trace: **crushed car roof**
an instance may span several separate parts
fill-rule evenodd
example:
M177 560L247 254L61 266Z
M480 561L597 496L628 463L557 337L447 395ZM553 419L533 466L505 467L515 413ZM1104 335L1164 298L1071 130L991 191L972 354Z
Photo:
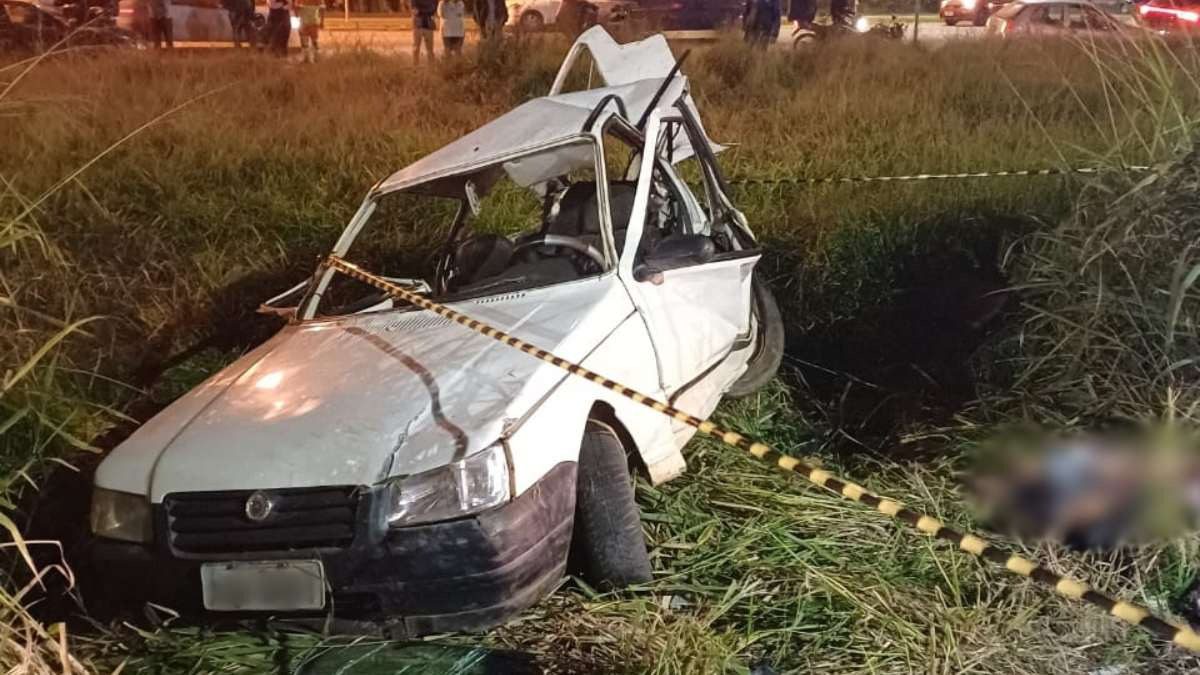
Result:
M661 96L654 98L675 65L675 59L662 35L626 45L619 45L599 26L580 36L562 66L552 92L558 90L575 58L585 48L589 51L597 70L607 86L568 93L556 93L528 101L498 118L411 164L382 181L377 188L381 193L402 190L450 176L462 175L522 155L584 137L584 126L598 105L607 98L614 96L620 99L630 122L637 123L652 105L661 110L669 110L682 98L695 113L694 104L686 93L688 81L681 75L671 78ZM512 178L522 185L531 185L561 174L591 159L590 154L564 153L560 161L541 160L535 166L505 167ZM692 155L686 139L681 134L673 157L678 161ZM618 110L617 104L610 102L605 105Z

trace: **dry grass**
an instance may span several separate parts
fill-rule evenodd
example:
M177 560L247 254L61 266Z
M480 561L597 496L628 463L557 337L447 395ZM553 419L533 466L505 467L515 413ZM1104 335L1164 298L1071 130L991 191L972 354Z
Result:
M240 351L263 325L249 321L255 303L302 278L374 180L548 87L563 46L549 43L435 69L415 70L369 53L344 54L307 69L236 55L114 55L44 64L0 102L12 129L0 165L0 327L0 371L24 375L0 400L0 458L7 476L89 440L136 400L169 398ZM600 596L574 584L485 641L535 650L564 668L662 672L744 672L758 658L794 672L1081 672L1109 663L1168 672L1197 664L1087 610L1061 602L925 543L832 497L816 494L701 439L690 447L690 476L664 488L639 487L659 579L636 594ZM729 41L695 55L687 69L712 136L737 144L723 159L733 177L881 174L1020 168L1085 162L1150 163L1171 159L1187 136L1196 92L1169 52L1099 54L1071 45L954 45L929 53L895 45L835 45L814 53L756 55ZM794 327L820 325L888 301L901 265L937 252L964 250L1005 222L1013 235L1068 213L1077 183L1069 180L1003 180L876 187L742 189L737 197L771 249L770 265L792 308ZM751 401L723 408L725 422L796 454L818 456L876 488L964 526L950 460L902 465L862 454L843 467L836 458L847 443L779 387ZM115 627L86 641L79 657L102 671L130 658L129 668L157 672L262 672L319 643L312 637ZM1194 573L1194 540L1128 556L1056 560L1055 565L1160 609ZM41 670L59 669L56 639L10 602L0 604L1 639L35 647ZM148 391L126 385L160 358L208 336L212 348L169 372ZM29 210L27 195L42 194L140 125L187 103ZM22 370L64 327L90 316L104 316L55 343L29 371ZM13 501L29 486L14 478L7 483ZM965 437L949 431L948 447Z

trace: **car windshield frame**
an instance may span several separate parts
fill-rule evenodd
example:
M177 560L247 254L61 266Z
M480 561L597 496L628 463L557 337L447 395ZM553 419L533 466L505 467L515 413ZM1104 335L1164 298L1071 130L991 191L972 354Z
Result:
M382 181L372 188L342 232L333 248L317 267L306 286L296 309L295 319L300 322L335 321L362 314L358 312L342 314L324 314L317 312L323 295L336 275L345 274L328 264L328 255L344 258L369 222L382 198L395 194L410 194L420 197L452 199L458 202L457 212L438 251L442 251L460 235L478 209L478 200L487 197L488 189L478 196L474 190L475 180L489 175L494 183L498 171L507 173L511 170L506 166L522 160L568 150L572 146L586 147L589 152L591 169L595 172L603 253L606 263L600 273L585 278L605 277L616 273L621 252L616 250L608 204L607 177L605 173L603 150L594 133L580 133L541 147L501 156L473 164L448 175L431 176L429 180L396 190L380 190ZM512 292L508 290L482 290L476 293L448 293L438 299L455 301ZM509 173L509 178L525 189L534 190L545 181L535 181L523 185ZM383 312L412 310L412 306L401 305L379 310ZM463 188L456 194L447 189L459 184Z

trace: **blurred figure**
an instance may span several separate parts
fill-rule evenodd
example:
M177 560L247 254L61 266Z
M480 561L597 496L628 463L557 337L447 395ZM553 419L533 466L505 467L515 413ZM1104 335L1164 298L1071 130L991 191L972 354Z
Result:
M781 11L779 0L747 0L743 18L744 39L749 44L764 50L777 39L781 21Z
M296 4L299 21L299 36L304 63L316 63L319 49L319 33L324 27L325 9L324 0L296 0Z
M268 0L268 13L266 31L266 42L271 53L279 57L286 57L291 30L291 17L289 9L289 0Z
M817 4L816 0L791 0L788 11L788 19L799 28L811 29L817 13Z
M1108 549L1177 536L1195 525L1200 511L1200 459L1195 436L1175 432L1059 435L1019 434L998 439L986 450L968 485L988 524L1023 539L1055 541L1080 549Z
M253 0L222 0L222 6L226 9L230 23L235 48L240 48L245 40L253 50L257 45L258 37L253 24L254 14Z
M161 49L164 41L168 49L173 49L173 27L170 12L171 0L149 0L148 5L150 20L150 31L153 44L156 49Z
M419 64L422 44L427 48L429 60L433 61L434 55L433 44L434 34L437 28L436 18L438 6L438 0L413 0L413 58L415 64Z
M788 12L788 19L795 24L798 28L811 29L814 23L818 9L817 0L791 0ZM856 14L856 0L830 0L830 14L834 25L845 28L853 27Z
M461 55L465 36L465 25L464 21L465 7L463 0L442 0L440 13L443 20L442 30L444 50L446 54L456 56Z
M503 29L508 20L508 13L506 3L502 0L477 0L474 4L474 18L484 40L502 39Z

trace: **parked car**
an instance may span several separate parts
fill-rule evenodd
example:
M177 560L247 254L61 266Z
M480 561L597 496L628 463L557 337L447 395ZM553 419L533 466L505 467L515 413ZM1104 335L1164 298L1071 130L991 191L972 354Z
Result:
M1050 37L1074 34L1098 36L1119 34L1125 29L1119 20L1093 3L1082 0L1017 0L1004 6L989 18L987 24L987 34L1002 37L1034 36Z
M176 608L196 604L212 612L268 612L274 615L348 614L387 617L414 634L490 626L531 605L559 584L572 547L589 582L610 587L649 579L650 566L629 475L630 459L657 485L686 470L681 450L695 430L606 389L433 314L401 303L324 263L308 281L265 302L265 309L290 317L282 331L166 408L115 449L96 469L91 519L98 570L122 597L142 592ZM621 46L599 26L582 35L569 53L548 96L532 100L376 184L331 252L452 308L699 416L709 416L723 396L750 394L773 376L782 355L783 327L772 296L755 271L761 253L743 215L734 205L682 74L668 79L675 60L663 35ZM416 278L399 242L428 239L438 215L446 216L445 235L426 275ZM566 76L586 48L606 87L562 94ZM406 236L403 221L422 229Z
M969 21L976 26L984 26L991 11L991 3L986 0L942 0L939 15L948 26L955 26L961 21Z
M64 48L83 47L113 47L134 48L140 45L132 34L101 22L89 23L74 28L57 11L20 0L0 0L0 51L42 52L58 45Z
M578 33L581 28L591 27L578 25L565 26L560 24L567 14L572 14L572 23L578 23L579 17L573 15L584 14L590 17L590 24L608 25L615 17L621 16L630 2L629 0L575 0L586 9L584 11L564 12L564 0L530 0L523 2L513 2L508 5L508 26L514 30L531 33L553 28Z
M1139 24L1148 29L1161 33L1194 33L1200 25L1200 2L1189 0L1148 0L1137 5L1134 15Z

